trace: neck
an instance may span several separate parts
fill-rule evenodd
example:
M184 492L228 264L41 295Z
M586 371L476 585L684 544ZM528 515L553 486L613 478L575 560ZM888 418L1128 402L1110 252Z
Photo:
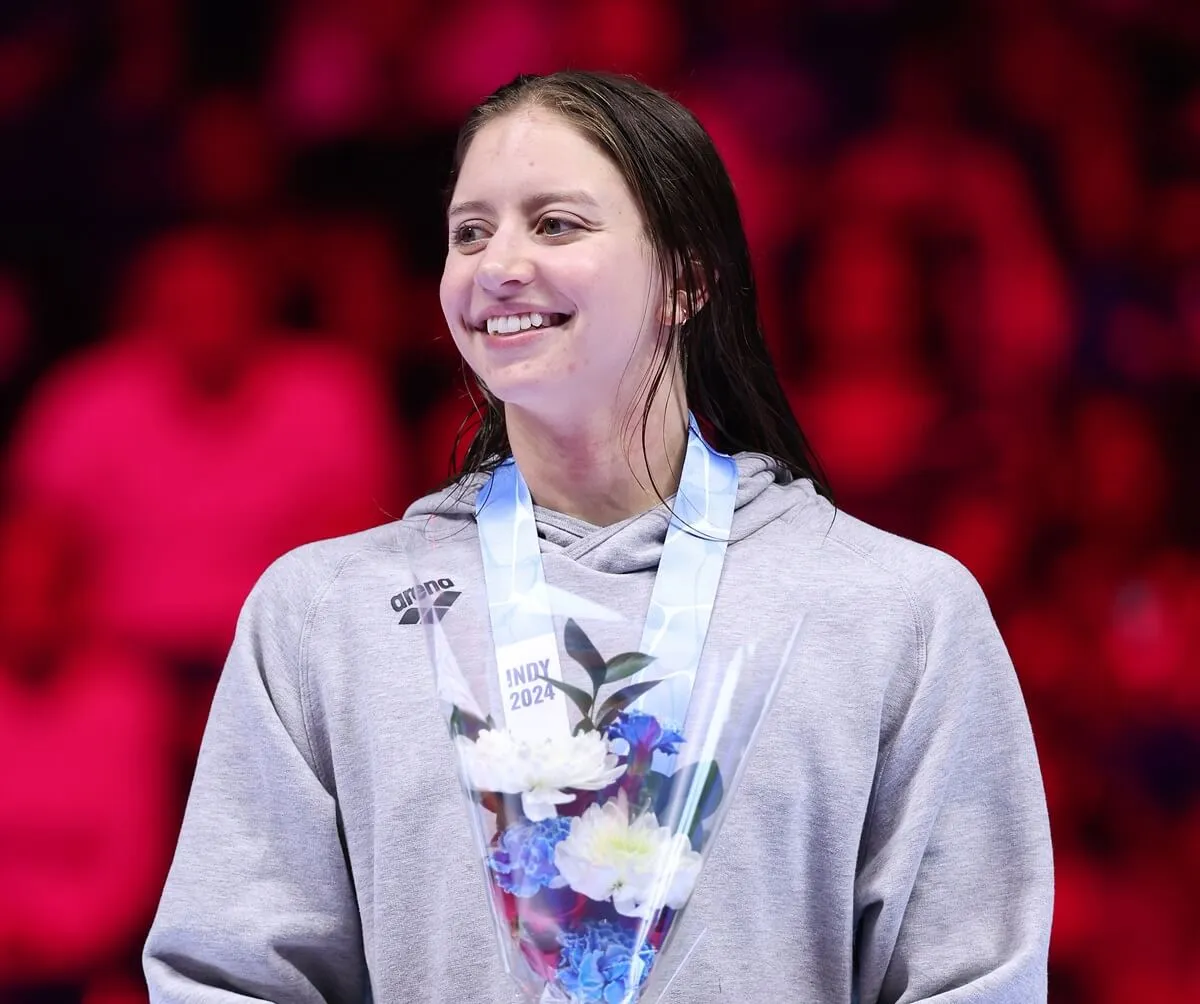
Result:
M681 396L674 394L651 409L645 428L645 453L639 412L631 423L613 410L551 421L512 404L504 406L510 447L535 503L603 527L650 509L677 491L687 444L687 412Z

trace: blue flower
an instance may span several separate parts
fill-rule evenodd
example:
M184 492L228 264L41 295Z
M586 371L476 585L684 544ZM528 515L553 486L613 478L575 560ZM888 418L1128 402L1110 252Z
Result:
M502 889L522 898L532 897L542 888L550 885L559 875L554 862L555 848L570 832L570 818L553 817L530 823L522 822L508 828L500 835L499 846L489 855L488 863Z
M607 727L606 734L608 739L624 739L629 745L631 758L645 757L657 751L670 755L676 755L678 751L677 744L684 741L683 733L670 729L664 729L655 717L638 711L628 711L619 713L614 721Z
M557 976L563 986L577 1001L607 1004L620 1004L632 990L640 988L648 978L655 954L652 946L644 943L637 952L643 966L635 987L630 985L635 932L621 928L609 921L598 921L575 932L563 932L557 937L562 948Z

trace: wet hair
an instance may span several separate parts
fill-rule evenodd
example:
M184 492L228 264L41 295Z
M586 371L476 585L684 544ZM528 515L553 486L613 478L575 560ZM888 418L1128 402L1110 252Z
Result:
M638 207L666 291L683 295L683 311L670 319L646 388L641 419L643 452L651 405L664 380L674 352L678 353L689 407L711 445L724 453L755 452L770 456L795 477L811 479L820 493L830 495L821 469L793 413L770 358L763 335L747 240L732 183L709 135L691 113L677 101L631 77L596 72L564 71L546 75L522 75L497 90L472 110L459 132L446 193L447 206L467 152L481 128L498 118L535 107L556 113L588 140L618 168ZM511 453L502 405L480 384L485 403L477 407L478 424L461 466L453 476L491 470ZM471 416L459 430L454 453L469 427Z

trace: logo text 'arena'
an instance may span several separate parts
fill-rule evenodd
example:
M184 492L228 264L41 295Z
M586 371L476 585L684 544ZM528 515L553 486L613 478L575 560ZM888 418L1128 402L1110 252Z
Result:
M454 590L454 582L447 576L412 586L391 597L391 607L402 615L398 623L403 624L430 623L439 622L462 593Z

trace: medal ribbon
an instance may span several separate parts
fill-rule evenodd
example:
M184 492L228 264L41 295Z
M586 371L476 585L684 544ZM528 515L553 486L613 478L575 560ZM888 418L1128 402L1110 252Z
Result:
M691 415L685 459L643 630L640 652L655 657L649 669L622 686L650 676L664 679L635 702L638 710L654 715L664 728L682 729L711 617L735 508L738 478L735 460L714 450L703 439ZM490 616L497 659L496 668L507 729L521 739L534 739L568 732L567 701L544 681L563 678L529 489L512 457L497 467L477 496L476 512Z

